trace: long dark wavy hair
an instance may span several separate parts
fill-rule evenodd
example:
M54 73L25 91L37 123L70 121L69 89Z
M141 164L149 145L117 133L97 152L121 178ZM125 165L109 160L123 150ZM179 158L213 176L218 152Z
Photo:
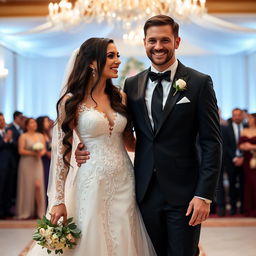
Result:
M72 95L65 101L65 117L62 121L61 128L64 133L63 141L62 142L64 146L63 160L66 166L70 166L67 157L71 153L72 146L69 140L72 136L73 132L72 124L77 125L77 117L78 107L85 97L88 92L87 88L90 80L93 75L90 65L93 61L97 62L97 78L90 91L90 95L97 107L97 102L93 98L92 94L99 82L103 72L106 63L107 53L107 48L110 43L114 43L113 39L103 38L90 38L81 45L79 52L76 57L73 69L68 79L65 92L62 97L58 100L56 108L57 108L57 121L60 117L59 110L63 98L68 94ZM118 88L114 86L111 79L106 79L106 85L105 92L109 97L112 109L126 117L129 121L128 111L126 106L122 104L122 97Z
M49 137L49 131L45 129L44 124L44 120L47 119L49 120L49 117L47 116L40 116L36 119L37 125L37 132L44 134L47 134Z

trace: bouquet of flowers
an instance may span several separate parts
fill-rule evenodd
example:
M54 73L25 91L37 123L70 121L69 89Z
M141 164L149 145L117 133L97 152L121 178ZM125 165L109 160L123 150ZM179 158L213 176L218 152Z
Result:
M81 232L73 221L73 218L69 218L66 223L67 224L60 223L56 225L52 224L50 220L49 220L44 216L42 219L37 221L37 227L33 235L33 240L37 241L38 244L44 248L46 248L49 255L52 251L55 251L55 254L62 254L65 249L73 249L73 248L76 244L76 239L80 238Z
M33 151L41 151L44 147L44 146L41 142L38 142L34 143L32 147Z

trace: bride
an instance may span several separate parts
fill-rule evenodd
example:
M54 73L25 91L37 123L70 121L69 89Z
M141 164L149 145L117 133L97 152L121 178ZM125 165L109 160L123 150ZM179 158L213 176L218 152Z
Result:
M64 251L64 255L109 256L151 256L156 255L141 218L135 199L133 167L126 150L134 151L135 143L126 106L126 95L113 85L111 79L118 77L118 68L120 64L119 55L113 40L105 38L90 38L82 44L78 52L73 55L71 71L61 97L57 104L58 116L52 143L57 142L52 152L53 158L51 165L51 180L48 190L50 210L49 214L53 223L57 223L62 216L64 221L69 217L73 217L82 233L75 249ZM90 160L76 171L72 159L74 146L77 140L84 142L90 154ZM46 249L42 249L39 245L35 245L30 251L28 255L32 256L47 255Z

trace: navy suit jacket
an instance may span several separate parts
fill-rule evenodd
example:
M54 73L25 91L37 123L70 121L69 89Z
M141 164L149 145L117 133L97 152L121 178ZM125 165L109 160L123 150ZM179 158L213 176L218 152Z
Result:
M13 155L13 151L15 147L14 143L8 143L4 142L3 138L0 134L0 169L5 169L12 168L13 166L14 160Z

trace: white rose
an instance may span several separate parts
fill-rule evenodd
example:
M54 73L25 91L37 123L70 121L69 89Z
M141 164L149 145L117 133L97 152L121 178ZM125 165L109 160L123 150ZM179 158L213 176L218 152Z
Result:
M40 228L39 232L44 238L46 235L46 230L44 228Z
M47 229L45 232L45 237L50 237L52 235L53 231L51 229Z
M186 88L186 82L182 79L178 79L176 82L176 84L181 90Z
M59 240L59 237L55 234L53 234L51 238L53 242L55 242Z
M53 232L54 228L49 226L48 225L47 230L49 230L49 232Z
M51 246L52 244L52 240L49 238L46 239L47 245Z

